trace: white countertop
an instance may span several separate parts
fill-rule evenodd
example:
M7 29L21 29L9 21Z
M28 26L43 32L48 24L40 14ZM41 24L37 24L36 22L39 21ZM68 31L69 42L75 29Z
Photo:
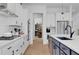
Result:
M0 40L0 49L9 44L16 41L17 40L23 37L24 35L21 36L16 38L12 40Z
M61 40L56 37L65 37L69 38L69 35L54 35L50 34L50 36L54 38L60 42L74 51L78 53L79 53L79 36L73 36L72 39L74 40Z

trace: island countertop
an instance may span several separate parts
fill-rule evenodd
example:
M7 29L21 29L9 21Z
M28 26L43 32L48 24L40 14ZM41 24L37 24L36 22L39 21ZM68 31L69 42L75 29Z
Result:
M72 40L62 40L56 37L65 37L69 38L69 35L54 35L50 34L48 35L54 38L58 41L71 49L79 54L79 36L74 36L73 35Z

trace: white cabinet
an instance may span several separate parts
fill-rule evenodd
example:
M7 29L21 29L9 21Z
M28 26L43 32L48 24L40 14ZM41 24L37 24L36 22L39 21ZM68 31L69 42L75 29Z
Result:
M23 39L22 45L23 47L21 55L22 54L23 54L28 47L30 42L27 40L28 38L29 37L25 36L21 39Z
M5 55L14 55L14 46L15 45L12 44L8 45L3 48L2 49L2 53L0 54Z
M18 14L19 15L18 13L20 12L20 9L22 9L22 5L21 7L20 3L7 3L7 9L14 13Z
M20 37L16 42L14 42L15 47L14 45L14 51L15 55L21 54L21 49L20 44L21 46L21 41L22 41Z
M0 52L1 55L19 55L24 53L27 48L29 44L29 41L27 41L27 36L23 36L25 37L21 37L17 39L16 40L16 41L9 44L8 44L1 49Z
M2 51L0 48L0 56Z
M0 9L4 9L7 8L7 3L0 3Z
M16 12L16 3L7 3L7 9L14 13Z

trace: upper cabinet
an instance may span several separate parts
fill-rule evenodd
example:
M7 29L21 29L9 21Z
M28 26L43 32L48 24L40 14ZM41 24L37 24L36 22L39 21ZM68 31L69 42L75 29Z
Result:
M10 11L15 13L16 11L16 4L14 3L8 3L7 5L7 9L10 10Z
M7 8L7 3L0 3L0 10L3 9Z
M10 16L14 17L18 17L18 15L16 13L17 8L16 10L16 4L14 3L0 3L0 14L7 15L5 16L9 16L12 17Z
M17 14L19 14L19 13L22 8L23 7L19 4L21 3L8 3L7 6L8 4L7 8L11 11Z

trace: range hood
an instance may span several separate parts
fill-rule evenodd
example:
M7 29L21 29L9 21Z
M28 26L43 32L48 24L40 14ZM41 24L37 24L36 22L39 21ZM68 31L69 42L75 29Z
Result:
M7 16L18 17L18 15L16 15L16 14L11 12L7 9L1 9L0 12L0 14L3 14Z
M6 5L0 4L0 14L2 14L8 16L14 17L18 17L18 15L16 15L16 14L11 12L11 11L7 9Z

